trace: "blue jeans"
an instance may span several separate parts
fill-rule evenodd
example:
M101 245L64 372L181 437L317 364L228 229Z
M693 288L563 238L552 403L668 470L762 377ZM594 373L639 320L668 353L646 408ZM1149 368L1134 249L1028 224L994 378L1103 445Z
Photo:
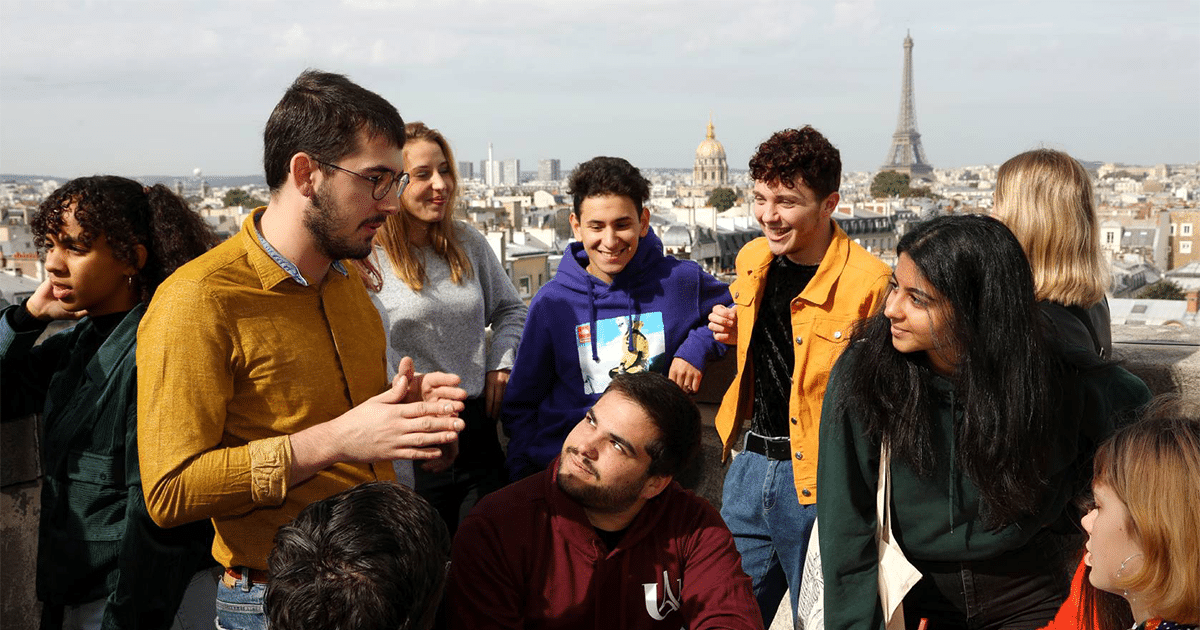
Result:
M248 577L238 578L235 586L227 586L223 578L217 585L216 606L216 630L266 630L267 622L263 606L266 584L248 584Z
M804 560L810 534L816 518L816 505L800 505L795 487L793 469L790 461L771 460L757 453L741 452L732 460L724 482L721 515L732 533L735 544L741 556L743 569L752 580L754 593L762 612L764 627L770 626L785 591L789 589L794 619Z

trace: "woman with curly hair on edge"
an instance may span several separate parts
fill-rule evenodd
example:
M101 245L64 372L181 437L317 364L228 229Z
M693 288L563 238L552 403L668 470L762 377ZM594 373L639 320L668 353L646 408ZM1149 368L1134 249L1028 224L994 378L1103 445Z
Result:
M42 628L166 629L173 626L182 600L201 602L207 597L208 610L195 616L211 625L215 578L206 569L211 563L212 525L206 521L165 530L154 524L145 506L138 464L135 347L138 324L158 284L177 268L218 241L205 222L163 184L148 188L123 177L95 176L72 180L45 199L30 222L36 245L44 251L46 277L31 297L0 312L0 367L2 371L2 417L4 422L40 412L42 416L43 478L35 591L43 604ZM54 320L79 320L74 327L34 344Z

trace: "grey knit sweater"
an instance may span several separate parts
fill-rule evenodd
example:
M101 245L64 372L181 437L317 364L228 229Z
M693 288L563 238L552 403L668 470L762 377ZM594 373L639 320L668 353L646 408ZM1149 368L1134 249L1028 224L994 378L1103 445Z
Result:
M424 258L427 281L421 291L415 292L392 272L390 261L383 255L380 261L384 280L383 289L371 297L381 314L388 340L388 374L393 377L398 361L405 356L412 356L417 372L440 371L459 375L469 397L477 397L483 394L485 372L511 368L524 325L528 309L482 234L465 222L455 221L456 234L471 263L472 273L459 284L451 282L449 265L428 246L418 249ZM486 329L491 326L490 345Z

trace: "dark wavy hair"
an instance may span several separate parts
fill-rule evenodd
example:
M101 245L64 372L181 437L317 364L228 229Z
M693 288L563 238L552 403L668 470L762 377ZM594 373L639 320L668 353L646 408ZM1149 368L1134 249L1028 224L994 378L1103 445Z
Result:
M428 502L408 488L392 482L368 482L306 506L293 522L277 530L268 560L270 577L263 600L270 627L291 630L421 630L430 626L443 592L451 542L445 524Z
M573 172L569 180L569 193L573 195L575 217L579 220L583 199L594 196L613 195L627 197L633 201L639 215L643 209L643 204L650 196L650 182L627 160L615 157L598 156L579 165Z
M147 257L137 276L141 302L148 302L160 283L180 266L216 245L219 239L204 219L190 209L185 201L161 183L147 188L140 183L123 177L102 175L78 178L70 181L55 191L41 203L31 222L36 247L44 250L50 246L48 236L60 233L64 225L64 213L72 212L81 229L81 242L88 247L102 234L118 260L128 264L137 265L136 245L143 245L147 251Z
M896 253L908 256L937 293L949 334L938 342L951 346L957 359L954 381L956 404L963 409L963 421L956 423L954 464L981 490L984 525L993 530L1037 511L1048 488L1048 449L1053 441L1056 405L1049 384L1057 382L1062 363L1045 342L1030 269L1019 242L1001 222L984 215L938 217L917 226L901 238ZM921 474L929 474L934 466L931 433L936 423L932 375L924 352L899 353L892 344L889 321L882 306L873 316L859 323L851 340L858 359L841 382L846 413L865 419L865 431L890 445L893 455Z
M680 387L663 375L653 372L624 373L614 376L604 393L617 392L642 408L658 430L659 438L647 445L646 449L651 459L648 474L676 477L683 472L699 452L701 440L701 419L698 407Z
M287 90L269 117L264 130L264 168L268 187L274 193L286 182L292 156L301 151L326 162L335 162L359 148L359 132L365 130L370 137L385 136L398 147L403 147L406 138L403 120L394 106L377 94L359 86L343 75L308 69L301 74ZM332 168L320 164L323 173L331 174Z
M751 176L754 180L770 183L777 182L788 188L794 188L794 183L798 177L817 195L818 200L823 200L840 189L841 167L840 152L819 131L807 125L800 129L786 129L775 133L767 140L760 144L749 163Z

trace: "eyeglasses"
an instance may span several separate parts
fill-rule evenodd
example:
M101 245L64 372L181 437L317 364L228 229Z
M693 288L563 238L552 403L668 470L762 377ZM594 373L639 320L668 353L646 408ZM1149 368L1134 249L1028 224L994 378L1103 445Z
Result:
M410 181L409 173L405 172L391 174L367 175L346 169L331 163L326 162L313 158L317 163L332 168L363 178L373 184L372 197L376 200L382 200L394 186L398 186L396 195L400 197Z

